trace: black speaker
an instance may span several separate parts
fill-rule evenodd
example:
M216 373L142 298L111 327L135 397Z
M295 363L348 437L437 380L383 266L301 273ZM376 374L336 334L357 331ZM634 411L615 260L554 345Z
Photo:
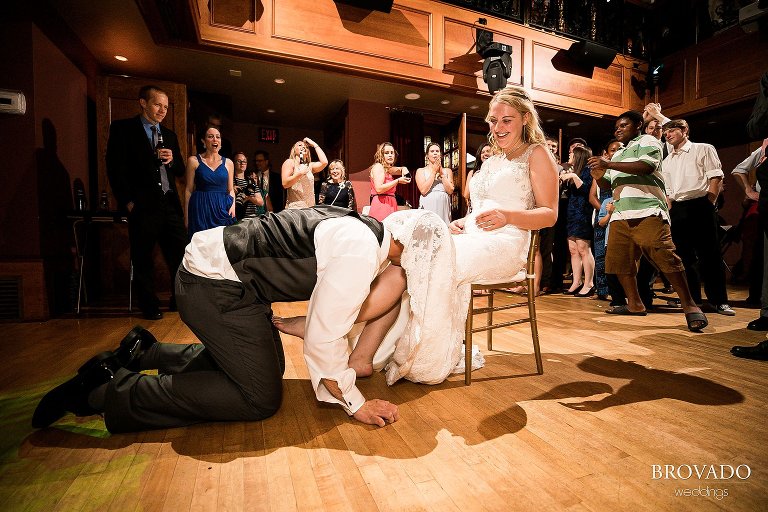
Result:
M347 5L370 10L381 11L386 13L390 13L393 5L393 0L334 0L335 3Z
M608 68L615 58L617 51L588 41L578 41L573 43L566 53L570 59L579 65L604 68Z

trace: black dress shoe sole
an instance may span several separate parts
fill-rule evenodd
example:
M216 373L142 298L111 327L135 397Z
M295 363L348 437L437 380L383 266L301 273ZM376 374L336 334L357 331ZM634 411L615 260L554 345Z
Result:
M148 331L140 325L136 325L121 341L119 347L113 352L122 366L127 367L131 365L141 354L157 342L157 339Z

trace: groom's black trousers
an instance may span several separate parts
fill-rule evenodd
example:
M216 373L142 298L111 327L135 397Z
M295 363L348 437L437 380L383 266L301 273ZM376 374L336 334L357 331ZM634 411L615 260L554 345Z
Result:
M272 312L270 306L252 295L241 283L224 280L213 280L191 274L181 266L177 275L176 296L180 316L202 343L186 345L158 342L140 358L140 369L158 369L158 375L147 375L120 369L107 387L104 416L108 430L114 433L182 426L205 421L245 421L262 420L274 414L280 406L282 395L282 377L285 367L283 348L278 332L271 322Z

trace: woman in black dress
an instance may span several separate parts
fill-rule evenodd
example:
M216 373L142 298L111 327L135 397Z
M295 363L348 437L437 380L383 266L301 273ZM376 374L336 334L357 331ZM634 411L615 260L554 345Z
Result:
M337 206L351 209L356 211L356 203L354 193L351 182L346 179L345 167L341 160L336 159L329 163L329 171L330 177L322 183L321 189L319 195L319 203Z
M593 151L585 147L577 147L573 149L570 172L561 173L560 179L567 182L569 193L567 221L568 244L573 274L573 281L571 287L562 293L571 294L580 297L588 297L594 294L594 273L595 263L590 244L593 235L592 216L594 209L589 201L589 197L592 181L590 170L586 163Z

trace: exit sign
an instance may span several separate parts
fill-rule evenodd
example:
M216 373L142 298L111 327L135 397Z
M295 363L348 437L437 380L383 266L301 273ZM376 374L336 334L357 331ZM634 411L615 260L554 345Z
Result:
M276 128L271 128L259 127L259 142L275 143L279 143L279 130Z

